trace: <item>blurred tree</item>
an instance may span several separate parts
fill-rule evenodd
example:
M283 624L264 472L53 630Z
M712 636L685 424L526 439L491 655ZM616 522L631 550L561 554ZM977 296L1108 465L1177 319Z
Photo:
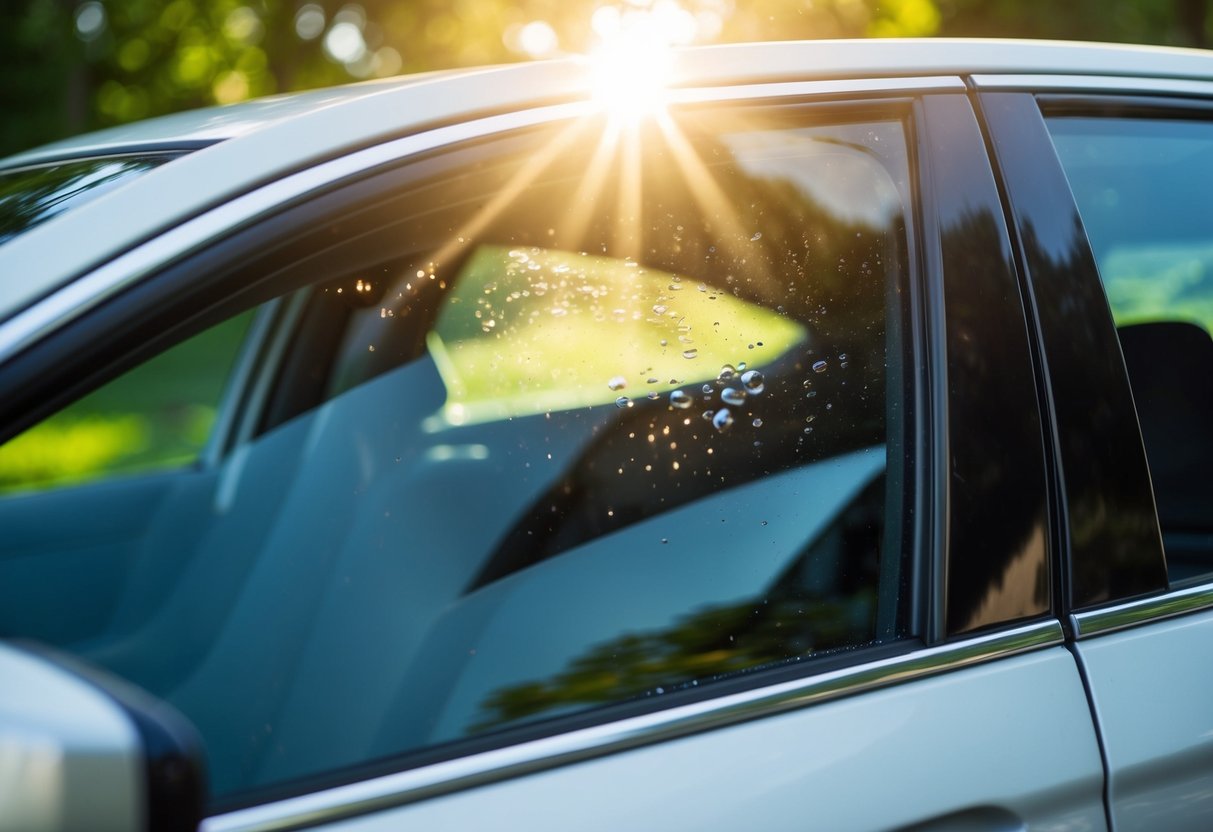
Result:
M87 125L88 94L82 45L71 36L71 6L59 0L25 0L9 11L0 25L0 71L6 79L0 90L0 153L78 131Z
M1057 3L1050 0L938 0L941 16L940 34L953 36L1045 38L1162 44L1180 46L1208 47L1213 40L1213 17L1210 0L1071 0L1065 3Z
M0 36L0 65L6 73L0 155L82 130L198 106L399 73L545 57L586 51L643 16L658 23L662 37L676 44L810 38L954 35L1094 39L1203 46L1213 41L1212 0L1073 0L1062 5L1048 0L523 0L88 0L8 0Z

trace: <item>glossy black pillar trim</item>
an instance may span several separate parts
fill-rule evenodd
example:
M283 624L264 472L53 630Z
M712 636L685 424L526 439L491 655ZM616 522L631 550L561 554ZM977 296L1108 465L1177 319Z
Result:
M1027 279L1028 295L1040 340L1056 440L1056 457L1063 498L1059 507L1066 522L1063 554L1068 555L1070 605L1076 609L1166 590L1166 569L1145 456L1117 334L1086 234L1036 100L1030 94L994 92L977 94L1015 227L1017 248Z
M946 352L946 396L948 444L947 591L945 630L949 636L1050 614L1051 596L1045 451L1027 316L1015 268L1001 199L987 153L985 140L967 94L929 96L924 102L935 193L934 213L938 234L939 289L943 296L942 338Z
M915 375L914 403L918 429L918 463L914 468L913 492L914 516L911 530L921 556L914 568L913 603L920 605L913 618L928 645L946 640L945 618L947 583L946 560L949 519L948 466L949 461L945 327L939 233L933 165L937 164L928 127L931 96L916 102L913 109L914 153L912 168L917 181L918 248L910 282L910 308L913 324L910 328Z

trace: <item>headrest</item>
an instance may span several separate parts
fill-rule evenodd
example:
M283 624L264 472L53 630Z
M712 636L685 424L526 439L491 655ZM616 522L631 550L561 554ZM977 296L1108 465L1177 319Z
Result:
M1164 530L1213 530L1213 337L1199 325L1181 321L1164 321L1124 326L1118 330L1151 471L1160 522Z

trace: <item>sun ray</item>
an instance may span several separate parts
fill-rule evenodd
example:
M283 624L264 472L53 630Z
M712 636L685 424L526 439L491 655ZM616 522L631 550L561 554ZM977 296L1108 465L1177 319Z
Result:
M641 180L642 176L641 156L642 150L638 125L628 122L622 129L622 147L618 199L612 248L615 256L640 260L643 256L642 196Z
M602 194L607 175L615 158L621 132L619 124L615 119L608 119L605 124L597 147L587 166L585 173L571 199L569 213L566 221L557 234L557 246L566 250L581 250L594 211Z
M746 259L747 252L743 246L749 237L731 203L710 171L700 158L689 141L668 113L663 112L656 115L656 121L676 163L705 218L719 229L715 237L718 245L723 247L732 260L740 262Z
M458 229L433 257L433 263L437 266L448 263L474 242L485 229L527 188L532 184L589 125L589 119L580 118L572 121L561 130L543 147L530 154L525 162L479 211Z

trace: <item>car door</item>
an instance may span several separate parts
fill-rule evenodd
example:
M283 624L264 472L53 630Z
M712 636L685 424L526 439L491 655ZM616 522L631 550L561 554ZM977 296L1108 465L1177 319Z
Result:
M355 173L251 225L240 224L12 360L10 377L47 376L19 390L26 407L49 409L63 381L87 370L96 385L136 362L140 327L163 327L166 342L215 327L267 299L265 335L214 457L208 519L128 574L123 649L76 651L153 692L193 720L207 746L213 790L208 829L468 827L490 817L515 827L659 825L723 829L756 822L779 828L1104 828L1102 767L1081 676L1062 639L1043 431L1024 308L983 136L959 79L809 83L703 92L734 103L680 107L641 123L554 109L540 128L514 130L497 118L481 140L342 168ZM69 357L97 330L108 333L84 362Z
M1075 647L1092 699L1108 770L1108 797L1112 820L1118 829L1206 829L1213 806L1213 709L1208 700L1213 625L1208 584L1213 573L1213 493L1209 488L1213 414L1213 289L1207 252L1213 241L1207 185L1213 170L1213 130L1206 83L1156 81L1146 85L1118 79L1055 78L1012 81L1042 86L1040 95L993 90L982 95L1021 231L1022 251L1033 283L1049 375L1069 523L1070 593ZM992 77L979 85L995 90L1009 83Z

